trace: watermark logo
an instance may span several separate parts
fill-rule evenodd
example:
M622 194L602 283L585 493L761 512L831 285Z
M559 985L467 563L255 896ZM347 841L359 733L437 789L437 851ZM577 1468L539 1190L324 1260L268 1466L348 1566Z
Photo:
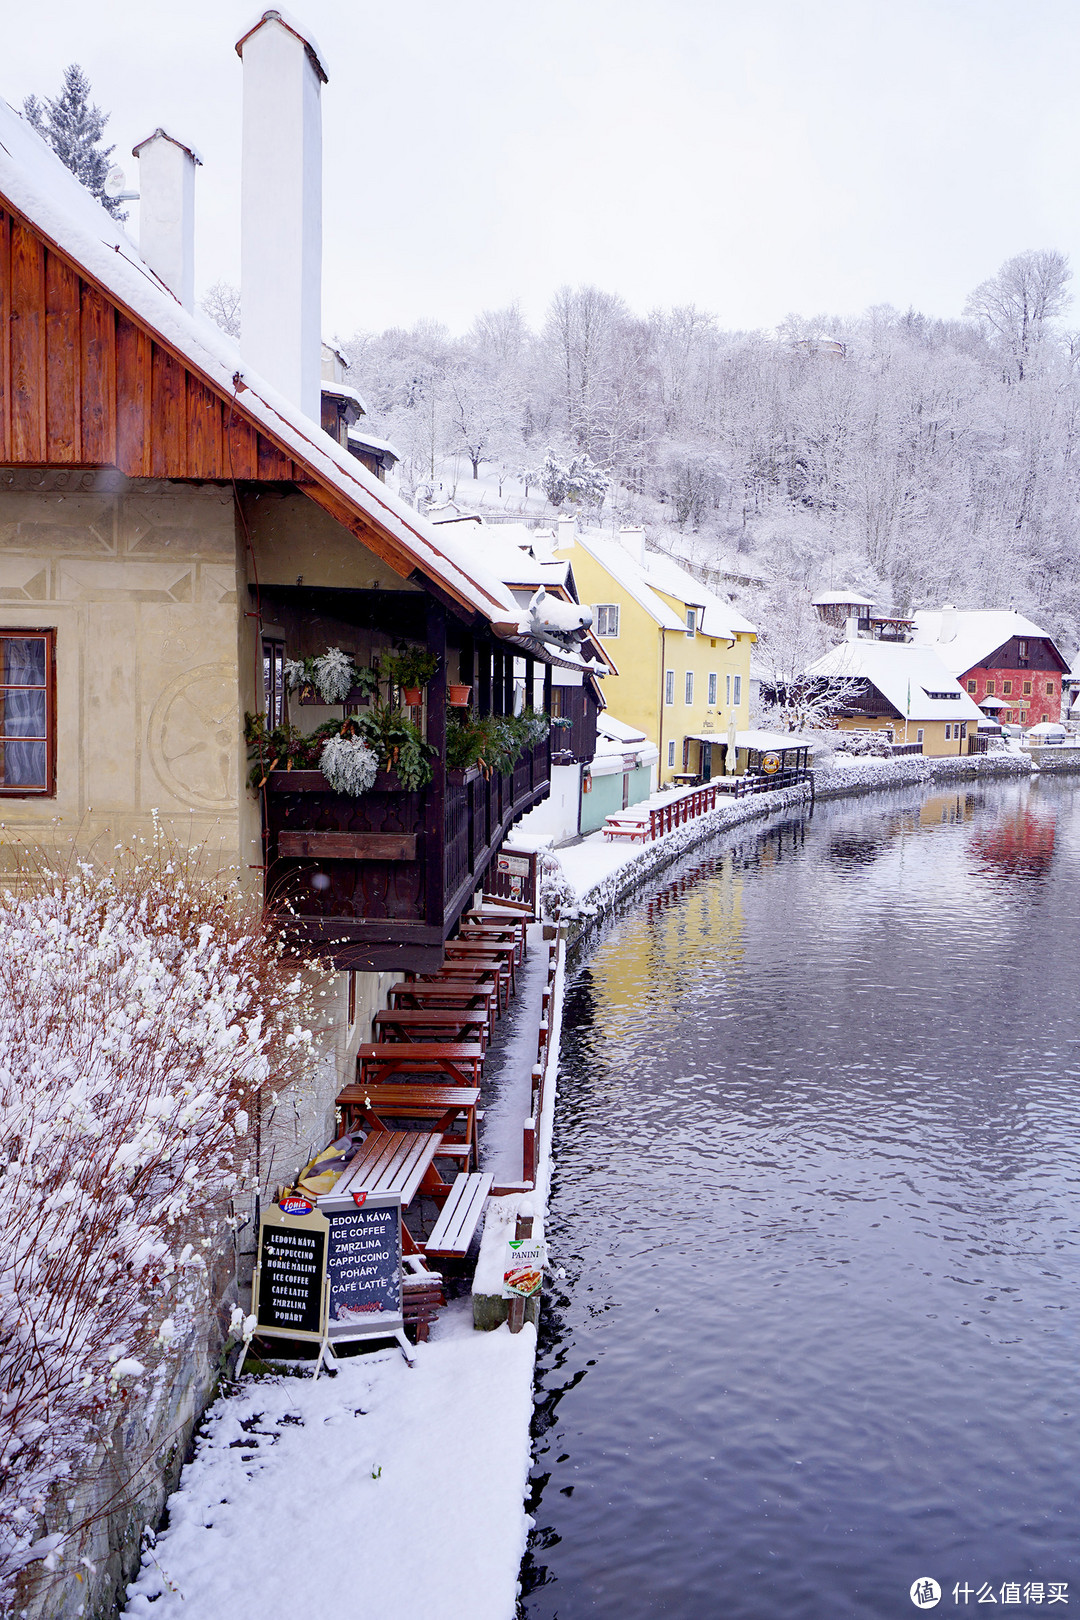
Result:
M929 1577L921 1577L912 1583L909 1592L912 1603L919 1609L930 1609L936 1606L941 1598L941 1587L937 1581Z

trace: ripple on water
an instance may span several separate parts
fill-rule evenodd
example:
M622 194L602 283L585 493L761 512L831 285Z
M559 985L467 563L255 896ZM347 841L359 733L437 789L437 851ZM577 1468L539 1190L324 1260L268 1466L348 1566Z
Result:
M1069 1581L1079 1603L1076 1284L1080 1281L1080 1050L1073 1011L1080 930L1080 797L1060 781L819 808L811 822L773 828L731 853L703 851L625 912L595 944L568 991L550 1243L568 1275L547 1303L538 1374L533 1537L523 1570L522 1616L795 1620L911 1614L908 1586L923 1573L941 1581L950 1610L954 1582Z

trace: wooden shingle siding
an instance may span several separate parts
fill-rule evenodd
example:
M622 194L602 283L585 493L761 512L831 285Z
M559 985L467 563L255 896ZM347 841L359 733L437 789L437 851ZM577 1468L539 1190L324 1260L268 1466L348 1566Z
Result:
M129 477L226 481L230 479L295 482L299 472L293 459L258 430L243 411L242 392L236 399L194 372L131 313L115 304L15 213L0 209L0 466L115 467Z

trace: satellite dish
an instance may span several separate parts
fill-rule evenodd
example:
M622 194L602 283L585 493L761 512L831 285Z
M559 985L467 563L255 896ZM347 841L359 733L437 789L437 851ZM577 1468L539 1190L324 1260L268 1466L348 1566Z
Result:
M138 200L140 194L126 189L126 176L124 170L118 165L113 164L109 169L103 183L103 190L107 196L115 200Z

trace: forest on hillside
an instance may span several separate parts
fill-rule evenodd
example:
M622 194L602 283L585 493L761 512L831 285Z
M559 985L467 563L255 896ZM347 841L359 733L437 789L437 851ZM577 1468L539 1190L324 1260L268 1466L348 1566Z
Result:
M691 306L634 315L619 296L591 287L559 290L539 331L531 329L516 306L480 314L467 336L455 338L434 322L355 335L344 343L352 381L369 403L368 424L400 449L402 488L412 498L445 489L450 464L459 502L484 482L511 512L542 485L558 504L604 521L643 521L653 542L710 572L719 565L764 576L755 596L758 616L806 602L815 589L856 585L882 606L1014 606L1046 622L1070 653L1080 642L1080 584L1073 560L1080 515L1080 335L1066 329L1071 269L1058 252L1018 254L971 294L962 317L948 321L880 306L855 319L790 317L776 333L725 330L717 316Z

